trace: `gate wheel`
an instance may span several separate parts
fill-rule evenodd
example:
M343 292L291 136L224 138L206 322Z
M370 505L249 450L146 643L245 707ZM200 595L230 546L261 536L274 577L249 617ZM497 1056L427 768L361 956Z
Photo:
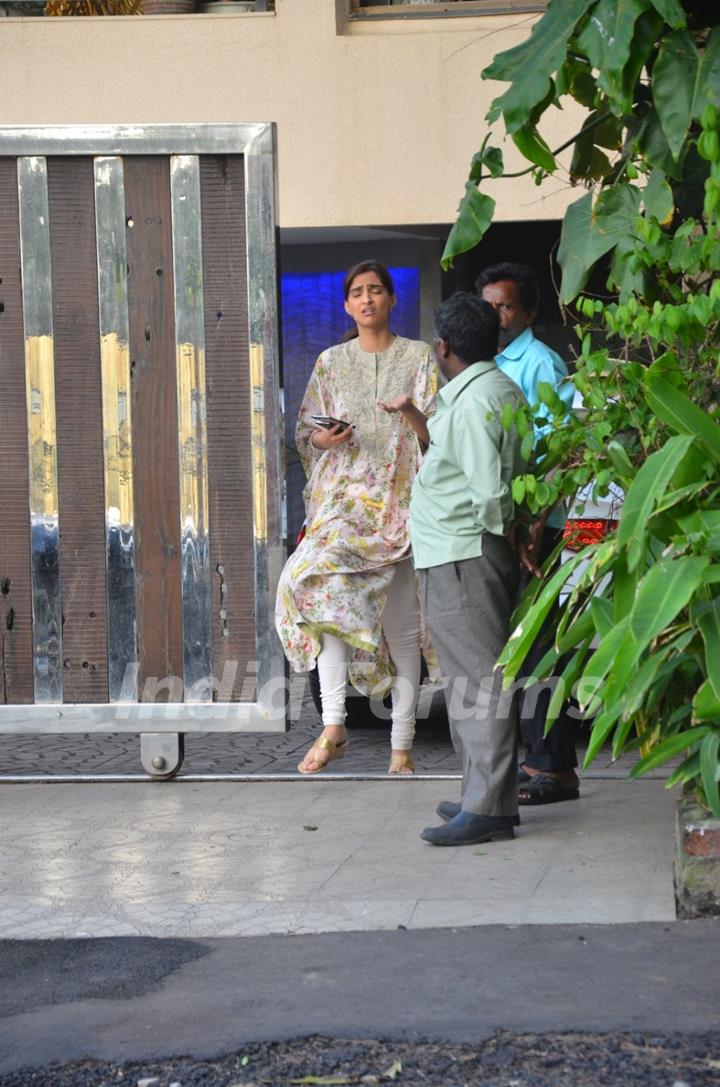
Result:
M154 778L158 780L169 780L175 776L181 768L184 758L184 734L174 733L142 733L141 738L141 759L144 769Z

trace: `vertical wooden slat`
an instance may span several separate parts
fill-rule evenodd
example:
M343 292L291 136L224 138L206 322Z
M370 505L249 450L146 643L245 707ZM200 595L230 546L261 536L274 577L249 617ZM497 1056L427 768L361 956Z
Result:
M48 163L48 188L53 295L53 313L61 538L60 555L63 612L63 702L105 702L108 698L106 585L105 566L105 523L99 327L95 228L93 163L90 158L49 158Z
M3 157L0 161L0 703L28 704L33 702L32 603L30 568L30 549L28 447L22 299L20 273L20 242L16 160Z
M129 270L128 289L133 425L137 563L139 682L141 700L174 701L179 695L168 686L154 694L148 679L160 682L171 677L182 677L183 655L180 583L177 401L175 371L174 297L169 167L168 158L129 156L125 159L125 204L128 221L127 252Z
M256 656L254 617L254 564L250 417L250 402L244 176L242 156L207 157L201 159L206 365L208 424L211 563L213 583L212 630L213 650L213 675L220 682L227 664L228 678L235 661L238 667L232 687L219 693L220 700L239 700L249 664Z

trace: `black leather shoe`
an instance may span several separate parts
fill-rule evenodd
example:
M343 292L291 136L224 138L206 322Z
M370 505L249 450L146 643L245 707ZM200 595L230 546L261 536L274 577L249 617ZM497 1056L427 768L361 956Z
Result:
M510 839L514 837L513 821L511 817L484 816L468 812L461 811L455 817L442 826L425 828L419 837L436 846L454 846L478 844L495 840Z
M459 802L441 801L436 808L436 813L446 822L456 817L461 812L461 806ZM510 818L513 826L520 826L520 816L516 815Z
M461 805L459 802L441 801L436 808L436 814L442 818L446 822L456 817L461 812Z

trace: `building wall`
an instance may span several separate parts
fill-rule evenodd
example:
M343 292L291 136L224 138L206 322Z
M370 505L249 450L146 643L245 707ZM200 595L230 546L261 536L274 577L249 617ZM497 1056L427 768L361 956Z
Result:
M349 23L343 18L344 0L277 0L274 14L1 19L0 24L0 124L199 122L277 121L279 165L279 224L284 227L429 224L453 222L472 156L485 133L484 113L503 85L481 81L480 72L496 52L521 42L536 16L499 16ZM498 220L560 219L572 191L556 186L547 195L527 177L494 186ZM568 114L557 110L544 133L552 147L570 135ZM511 143L506 156L513 162Z

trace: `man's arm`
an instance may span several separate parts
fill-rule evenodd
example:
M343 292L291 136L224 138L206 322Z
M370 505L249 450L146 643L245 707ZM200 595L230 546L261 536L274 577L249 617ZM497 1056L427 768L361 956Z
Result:
M391 401L386 402L378 401L378 406L389 414L400 412L407 423L413 429L422 445L426 448L429 444L429 435L426 417L420 409L416 407L411 397L406 394Z

